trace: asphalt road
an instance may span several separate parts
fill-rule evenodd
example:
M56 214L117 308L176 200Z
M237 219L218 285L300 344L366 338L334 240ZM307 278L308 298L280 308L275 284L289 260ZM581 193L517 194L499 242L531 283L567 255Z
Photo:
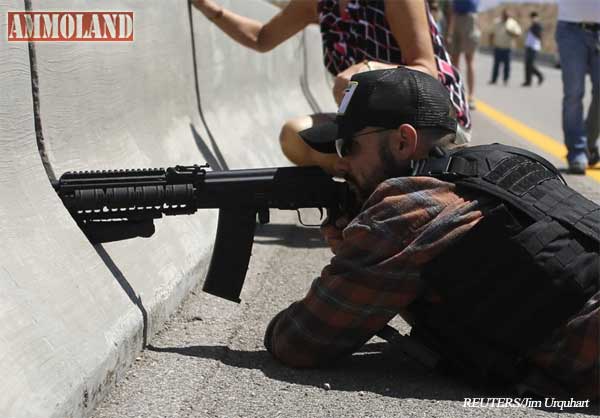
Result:
M151 339L151 344L125 374L119 377L120 383L94 413L93 418L157 417L166 418L182 417L517 417L584 416L598 414L598 406L582 410L558 411L532 408L468 408L464 406L465 398L486 397L486 393L456 381L433 374L402 355L392 351L375 337L363 350L330 370L294 370L280 365L265 351L262 341L265 327L273 315L304 295L312 280L328 262L330 253L321 240L317 230L299 227L294 213L272 212L272 224L260 227L240 304L231 303L202 293L200 289L193 292L160 333ZM490 69L489 57L479 56L477 97L482 101L552 138L561 140L560 115L561 80L558 70L546 68L547 80L542 87L519 88L523 76L521 63L515 63L513 80L508 87L485 85ZM520 146L537 151L561 167L565 167L564 161L536 147L515 133L479 111L474 111L474 143L499 142ZM590 177L567 176L568 182L595 201L600 202L599 182ZM406 332L407 326L398 319L394 324Z

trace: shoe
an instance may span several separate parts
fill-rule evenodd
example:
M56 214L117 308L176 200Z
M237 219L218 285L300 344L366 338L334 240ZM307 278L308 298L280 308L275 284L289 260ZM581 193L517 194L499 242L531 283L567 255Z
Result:
M468 102L469 109L472 111L476 109L476 103L474 99L469 99Z
M569 163L568 172L570 174L581 175L585 175L586 170L586 166L587 164L580 162L571 162L573 163Z
M544 81L544 77L540 77L538 81L538 86L542 85Z
M595 166L600 160L600 155L598 147L595 147L588 150L588 166L591 167Z
M495 85L496 83L496 81L494 81L490 80L489 82L488 80L488 85Z
M520 85L523 87L527 87L531 86L531 83L529 83L525 82Z

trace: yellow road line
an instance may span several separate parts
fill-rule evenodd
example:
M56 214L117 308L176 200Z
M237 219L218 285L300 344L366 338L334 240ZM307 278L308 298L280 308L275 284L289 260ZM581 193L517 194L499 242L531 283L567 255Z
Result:
M497 110L480 100L476 100L477 111L481 112L486 116L548 153L562 160L566 160L565 156L567 152L566 147L559 141L536 130L527 126L521 122ZM585 174L600 183L600 170L596 169L592 170L588 169Z

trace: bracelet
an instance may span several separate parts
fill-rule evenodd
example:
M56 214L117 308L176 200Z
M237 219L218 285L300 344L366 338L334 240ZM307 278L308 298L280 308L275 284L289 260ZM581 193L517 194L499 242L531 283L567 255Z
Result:
M214 21L222 17L224 13L224 9L222 8L220 8L215 14L215 15L209 18L210 21Z
M371 65L369 60L364 60L363 63L365 64L369 71L375 70L374 69Z

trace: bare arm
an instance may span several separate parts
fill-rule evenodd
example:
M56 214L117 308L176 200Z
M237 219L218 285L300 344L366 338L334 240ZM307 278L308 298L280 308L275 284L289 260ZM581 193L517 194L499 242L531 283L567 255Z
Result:
M385 0L386 14L386 18L389 24L393 34L400 48L405 65L411 68L425 72L436 78L437 78L437 70L429 26L428 17L426 11L425 0Z
M211 0L193 0L194 6L231 38L242 45L260 52L268 52L301 30L309 24L317 21L317 11L316 0L293 0L267 23L263 23L237 14L220 6Z

